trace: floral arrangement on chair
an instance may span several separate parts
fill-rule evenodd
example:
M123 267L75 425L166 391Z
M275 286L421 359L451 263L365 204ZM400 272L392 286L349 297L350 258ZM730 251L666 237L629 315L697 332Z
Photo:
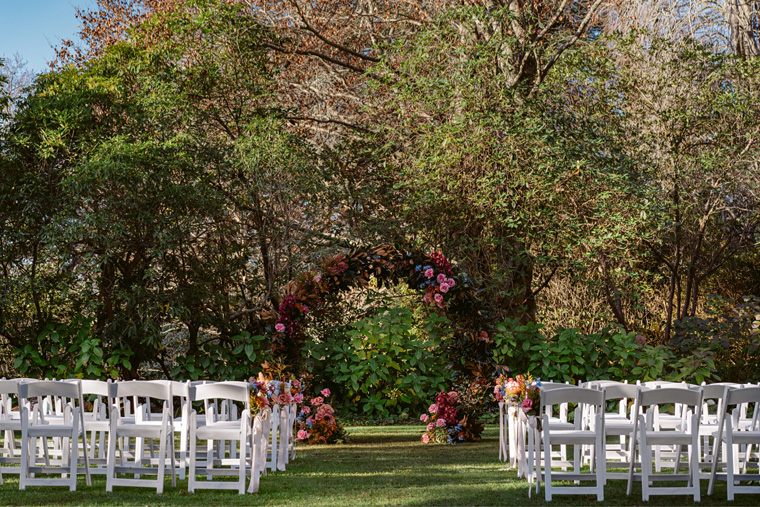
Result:
M540 408L540 391L541 383L540 378L534 379L530 373L523 375L518 375L514 378L502 375L497 378L494 388L494 394L497 401L511 405L520 409L528 416L538 416Z
M266 381L250 379L249 383L250 387L250 405L252 414L255 415L270 407L270 391Z
M335 417L334 409L324 400L331 395L330 390L326 388L321 391L321 395L311 399L309 403L304 403L300 409L296 418L296 422L298 430L296 436L298 441L310 444L325 444L342 443L346 441L348 436L343 426Z
M484 427L476 418L474 410L466 405L458 391L441 392L436 396L435 403L431 404L427 413L421 414L420 419L423 423L427 423L427 427L422 436L422 443L448 443L454 445L459 442L479 441Z

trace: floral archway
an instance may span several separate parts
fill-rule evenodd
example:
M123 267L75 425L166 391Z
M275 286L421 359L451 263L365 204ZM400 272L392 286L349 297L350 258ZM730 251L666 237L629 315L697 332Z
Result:
M303 370L302 349L307 338L308 313L321 311L331 298L348 289L367 286L372 278L376 279L379 286L387 286L403 281L419 293L420 299L451 320L454 335L449 345L449 355L465 359L454 367L461 373L476 378L490 378L493 366L489 335L492 331L491 317L484 303L478 296L478 289L466 274L458 271L441 252L406 251L384 244L372 248L356 250L348 254L339 253L324 260L315 270L304 272L286 285L279 309L271 348L277 363L288 366L291 371L298 372Z

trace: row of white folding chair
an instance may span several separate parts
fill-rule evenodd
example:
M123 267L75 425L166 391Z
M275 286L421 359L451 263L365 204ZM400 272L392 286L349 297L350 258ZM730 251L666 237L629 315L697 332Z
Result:
M636 466L641 467L642 494L645 500L652 494L677 494L686 492L698 496L698 468L694 460L702 390L694 391L673 388L645 389L636 385L634 414L639 414L639 408L648 407L647 416L641 415L633 418L629 467L629 495L634 477L633 471ZM539 483L544 479L546 500L551 500L552 494L596 494L598 500L603 500L603 488L608 478L606 456L606 419L605 415L606 390L616 388L611 386L600 389L585 387L569 387L542 392L542 409L563 403L578 404L574 416L574 428L569 430L555 430L551 425L548 417L544 414L543 429L543 467L539 477ZM693 445L690 473L697 474L695 490L693 478L689 478L687 488L650 488L650 474L652 455L652 445L671 443L678 445ZM551 447L562 444L574 446L574 455L579 455L584 447L591 447L595 451L589 454L594 457L590 474L581 473L577 466L573 472L552 472L553 461ZM693 416L691 423L678 432L669 430L659 431L654 428L654 408L663 403L680 403L691 407ZM571 486L553 487L552 474L558 479L577 481L594 478L594 486ZM641 450L643 467L634 462L637 443ZM675 473L668 476L670 480L679 478L677 462ZM630 385L625 394L630 393ZM658 481L665 476L657 476Z
M146 383L121 382L117 383L133 387L130 393L119 397L117 414L122 425L149 424L162 421L164 414L151 414L149 397L143 397L147 393L155 395L148 384L160 384L164 386L164 405L168 400L170 425L182 431L179 457L180 465L180 473L184 475L184 465L187 441L186 432L187 425L181 422L189 419L184 416L187 410L187 384L168 381L150 381ZM93 410L83 413L85 433L83 437L83 453L87 453L89 457L94 457L96 449L98 459L92 461L96 464L106 465L106 450L103 445L104 435L110 432L111 426L102 398L108 403L108 397L114 394L107 391L114 386L110 382L67 380L85 386L86 393L97 395L92 404ZM0 391L3 390L1 428L8 429L5 434L10 447L3 459L4 462L20 462L20 457L14 457L15 436L13 432L22 430L20 418L11 418L12 414L19 414L11 410L11 395L16 395L18 388L18 380L0 381ZM132 485L146 485L146 481L138 479L147 470L137 469L145 458L143 444L146 437L135 438L136 442L132 444L123 434L120 459L132 457L135 464L135 477L138 481ZM61 403L55 396L46 395L38 407L38 413L46 417L48 423L62 418ZM172 418L171 401L172 387L181 400L183 415L179 418ZM235 417L236 407L225 402L221 406L221 418L216 411L216 406L211 405L215 420L230 418L229 407L232 406L232 417ZM157 461L151 445L150 462ZM86 432L90 432L91 440L88 451ZM18 467L5 467L14 472L19 471ZM236 382L237 386L247 386L246 382ZM108 472L104 467L92 471ZM173 449L173 438L167 444ZM117 439L112 439L110 445L115 445ZM166 395L166 385L170 394ZM200 415L201 421L206 415ZM142 396L144 402L138 401ZM148 389L140 389L140 385ZM46 458L49 462L49 452Z
M727 464L711 458L709 463L714 467L710 476L711 484L715 481L715 468L719 466L726 468L725 476L729 477L729 499L733 498L733 491L760 493L760 486L734 486L734 481L741 471L744 480L759 480L760 474L746 475L748 460L753 459L752 469L757 467L758 451L753 451L760 443L760 411L757 404L760 400L760 387L727 391L728 386L691 386L649 387L607 383L603 391L604 403L622 396L635 399L631 414L639 414L631 421L633 426L621 425L621 432L627 433L631 442L628 451L628 491L630 495L633 479L640 477L644 501L654 494L688 494L699 500L700 466L705 466L699 450L699 435L704 432L701 415L705 395L717 398L721 411L718 420L733 424L734 434L723 433L723 453L729 453ZM597 486L606 483L606 479L621 478L619 474L607 473L607 467L627 465L621 462L613 463L607 462L604 442L607 436L616 432L610 429L620 417L596 417L576 417L576 422L581 419L584 428L592 429L591 419L598 428L600 423L603 430L594 432L602 438L596 445L585 443L605 456L604 460L597 454L591 470L596 469ZM660 445L675 445L677 458L672 463L673 473L652 475L653 449ZM681 425L676 428L658 427L655 420L660 405L681 405ZM542 394L542 405L551 404L554 397L563 402L573 402L573 392L564 389ZM686 480L686 486L659 488L652 487L652 481L675 480ZM754 414L749 424L739 423L740 415L747 413L748 402L755 403ZM688 474L678 474L684 447L688 449ZM564 441L562 432L555 431L545 419L544 430L561 436L550 440L556 444ZM725 417L725 408L735 404L739 405L730 418ZM720 442L721 428L711 433L713 439ZM544 466L544 477L547 467L551 468L551 453L544 452L544 462L548 455L550 462ZM582 493L583 489L569 488L561 493ZM547 497L559 493L548 485ZM640 474L633 474L636 468L642 469ZM739 456L743 457L743 465L739 466ZM636 461L638 447L641 459Z

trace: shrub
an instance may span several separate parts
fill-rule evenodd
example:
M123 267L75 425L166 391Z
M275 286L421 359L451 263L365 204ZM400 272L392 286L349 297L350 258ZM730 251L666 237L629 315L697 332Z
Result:
M421 407L451 380L445 358L439 353L443 339L438 330L445 327L448 320L433 313L421 322L416 321L411 310L404 308L382 309L372 316L351 324L346 338L328 337L325 342L311 344L310 356L326 365L326 375L330 378L349 406L358 406L363 413L372 416L384 416Z

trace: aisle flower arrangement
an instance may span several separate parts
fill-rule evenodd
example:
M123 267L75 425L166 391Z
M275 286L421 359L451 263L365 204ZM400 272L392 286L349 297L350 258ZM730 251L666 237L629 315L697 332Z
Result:
M428 412L421 415L420 420L428 425L422 436L422 443L448 443L453 445L462 442L478 441L483 431L483 424L476 418L474 410L464 404L459 391L441 392L436 397L435 402L428 407Z
M497 401L506 403L520 409L528 416L535 416L539 415L540 407L540 391L541 383L540 378L534 379L530 373L523 375L518 375L514 378L503 375L497 378L494 388L494 395Z
M329 444L346 442L348 436L342 424L336 419L334 409L325 401L332 393L326 388L321 391L319 395L304 403L300 408L296 418L297 430L296 436L298 441L313 444Z
M252 414L255 415L270 407L270 394L269 387L266 382L258 379L252 379L249 381L250 389L250 405Z

